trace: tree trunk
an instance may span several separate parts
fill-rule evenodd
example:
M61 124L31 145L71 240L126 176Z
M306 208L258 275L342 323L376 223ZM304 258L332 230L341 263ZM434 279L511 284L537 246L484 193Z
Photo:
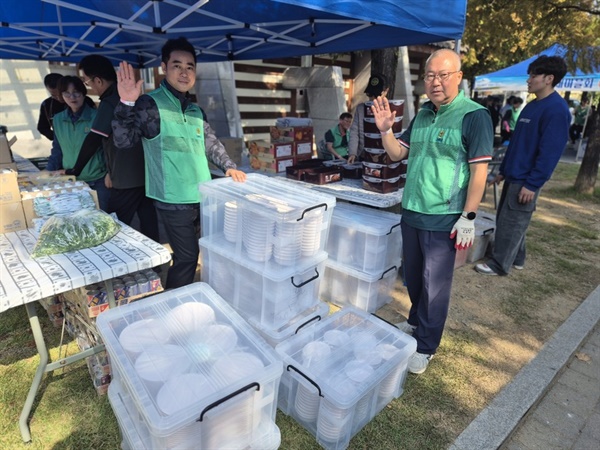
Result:
M394 99L394 92L396 77L396 73L398 62L398 48L383 48L385 49L371 50L371 73L379 73L385 76L389 86L389 90L387 98Z
M576 191L580 193L593 194L597 178L600 159L600 112L596 111L592 116L588 118L588 122L587 126L590 127L590 131L587 145L579 171L574 186Z

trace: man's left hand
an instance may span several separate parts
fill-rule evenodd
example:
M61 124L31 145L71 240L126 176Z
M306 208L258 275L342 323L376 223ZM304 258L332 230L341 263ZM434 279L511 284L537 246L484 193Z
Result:
M239 170L233 169L228 169L225 173L226 176L230 176L236 182L245 182L246 180L246 174L243 172Z
M522 187L519 193L518 198L519 203L524 204L528 203L534 200L535 192L528 189L524 187Z
M452 239L456 236L455 248L460 251L469 247L473 244L475 232L475 225L474 220L470 220L466 218L461 215L453 227L450 234L450 238Z

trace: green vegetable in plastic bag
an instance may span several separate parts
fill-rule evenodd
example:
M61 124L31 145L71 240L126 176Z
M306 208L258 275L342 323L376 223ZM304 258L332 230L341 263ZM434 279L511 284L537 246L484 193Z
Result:
M50 217L41 229L39 238L31 255L33 258L62 253L93 247L102 244L118 233L121 227L111 216L100 210L89 210L85 209L70 214Z

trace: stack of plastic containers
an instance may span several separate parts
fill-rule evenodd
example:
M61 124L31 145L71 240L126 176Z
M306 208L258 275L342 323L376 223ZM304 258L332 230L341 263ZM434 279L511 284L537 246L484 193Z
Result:
M283 359L286 368L281 379L278 406L284 413L291 416L316 437L321 446L329 450L346 449L351 438L391 401L402 394L404 381L406 376L408 359L416 350L416 340L377 317L349 306L335 313L304 332L294 336L279 344L276 349Z
M325 274L320 289L320 299L343 306L351 305L369 312L374 312L392 300L392 293L402 259L402 240L400 226L401 216L390 212L343 203L338 203L333 214L329 237L326 248L329 258L326 262Z
M281 360L247 323L205 283L196 284L163 293L144 301L109 310L98 317L97 326L110 357L113 371L113 381L109 388L109 400L121 428L124 448L230 449L277 449L280 443L280 434L275 422L277 396L282 370Z
M366 102L364 105L365 110L363 127L364 131L364 151L361 156L363 165L363 188L373 191L383 193L387 193L396 191L404 186L406 178L406 160L396 162L391 160L384 149L380 131L377 127L373 113L371 109L372 102ZM392 126L392 130L395 138L400 138L402 130L402 123L404 107L404 100L389 100L390 110L396 112L395 120Z
M245 183L236 183L228 177L201 184L202 205L201 209L202 237L199 242L202 262L202 279L209 284L273 345L290 336L304 324L327 315L329 306L319 301L318 294L327 255L324 250L335 200L332 196L296 186L284 181L256 174L249 174Z

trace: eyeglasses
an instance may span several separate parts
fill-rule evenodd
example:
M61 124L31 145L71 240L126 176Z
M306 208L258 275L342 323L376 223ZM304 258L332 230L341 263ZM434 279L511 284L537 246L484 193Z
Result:
M68 98L73 98L75 99L80 98L84 95L82 93L78 92L66 92L66 91L62 93L63 97Z
M432 82L437 78L440 82L444 82L448 80L451 75L459 72L461 71L454 71L452 72L444 72L436 74L432 73L428 73L423 76L423 80L427 83L431 83Z
M91 83L94 78L97 78L95 77L91 77L93 78L84 79L82 80L84 84L88 87L91 87L90 83Z

